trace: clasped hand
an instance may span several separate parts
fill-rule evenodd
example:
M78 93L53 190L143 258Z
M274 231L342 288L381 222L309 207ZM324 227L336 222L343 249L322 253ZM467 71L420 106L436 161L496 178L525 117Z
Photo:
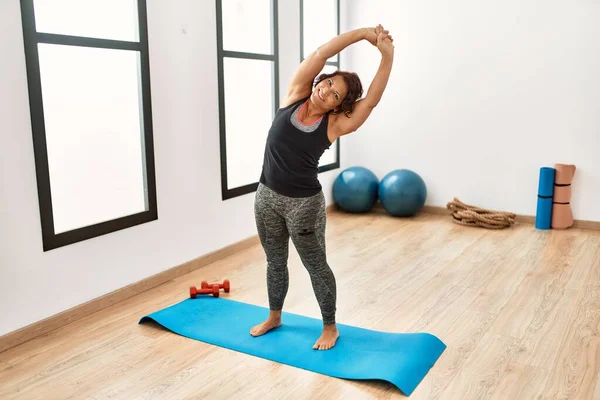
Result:
M378 48L382 55L383 56L393 56L394 47L393 43L393 39L388 30L384 29L380 23L374 28L366 28L366 35L365 39Z

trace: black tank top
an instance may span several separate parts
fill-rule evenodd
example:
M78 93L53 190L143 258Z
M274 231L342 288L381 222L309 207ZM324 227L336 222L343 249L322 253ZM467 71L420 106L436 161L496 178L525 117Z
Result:
M329 113L325 115L312 125L304 125L298 118L298 113L306 104L307 97L277 111L267 137L262 170L260 182L277 192L288 197L308 197L316 194L322 189L318 178L319 160L325 150L331 146L327 133Z

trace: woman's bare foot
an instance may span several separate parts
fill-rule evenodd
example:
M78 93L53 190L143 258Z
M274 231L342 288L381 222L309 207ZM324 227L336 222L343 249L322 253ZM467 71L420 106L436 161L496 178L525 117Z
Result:
M339 332L337 329L335 324L330 325L324 325L322 334L319 338L314 344L313 349L322 350L328 350L332 348L335 344L339 336Z
M263 322L251 328L250 333L253 336L258 336L262 335L275 328L281 326L281 311L271 311L269 317Z

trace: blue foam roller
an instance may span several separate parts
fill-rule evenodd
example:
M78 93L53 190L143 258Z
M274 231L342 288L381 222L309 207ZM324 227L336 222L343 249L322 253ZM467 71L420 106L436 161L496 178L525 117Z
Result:
M553 198L555 174L555 169L550 167L540 167L538 190L536 217L536 221L535 225L537 229L551 229L552 215Z
M552 198L554 190L555 176L555 169L550 167L541 167L540 170L538 190L538 195L541 196L548 197Z
M321 320L287 312L282 313L282 326L255 338L249 332L252 327L266 319L269 314L268 308L258 306L224 298L223 297L202 296L192 299L188 299L148 315L140 319L139 323L152 320L177 334L214 345L337 378L359 380L384 380L393 384L407 396L411 394L433 366L446 348L445 344L433 334L416 332L406 333L382 332L336 323L340 336L335 346L328 350L313 350L312 346L321 333L323 324Z

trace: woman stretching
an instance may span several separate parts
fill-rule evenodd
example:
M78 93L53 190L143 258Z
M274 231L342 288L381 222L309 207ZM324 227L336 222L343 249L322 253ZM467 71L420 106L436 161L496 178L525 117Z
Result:
M318 178L318 166L321 155L340 137L355 131L365 122L382 97L392 68L394 48L390 34L379 25L375 28L363 28L341 34L321 46L304 60L297 69L288 87L286 96L275 116L267 137L262 171L255 199L255 216L259 237L267 258L267 287L270 310L270 315L265 321L253 327L250 332L252 336L259 336L281 325L281 314L288 287L288 247L290 236L305 267L309 273L313 289L319 305L324 325L322 334L315 342L313 349L326 350L334 346L339 335L336 325L336 280L327 262L325 239L326 214L324 196ZM324 67L327 60L348 46L364 39L377 47L381 54L380 66L364 99L359 100L363 90L358 76L354 73L337 71L331 74L317 75Z

